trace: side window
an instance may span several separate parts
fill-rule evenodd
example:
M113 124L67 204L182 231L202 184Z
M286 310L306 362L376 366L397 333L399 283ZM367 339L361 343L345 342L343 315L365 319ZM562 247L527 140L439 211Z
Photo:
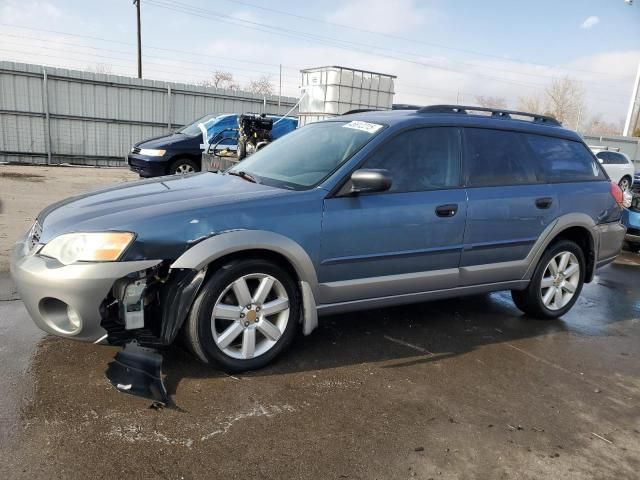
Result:
M568 182L598 180L605 179L605 175L587 147L580 142L552 137L528 134L526 137L528 142L542 166L547 182Z
M389 171L392 178L392 185L389 192L406 192L434 190L458 186L460 174L460 149L459 134L457 129L448 127L432 127L416 129L401 133L385 144L369 157L360 168L385 169Z
M596 157L602 160L602 163L606 165L609 164L614 164L616 163L615 159L610 152L603 151L596 154Z
M467 178L467 185L471 187L508 185L529 184L538 183L538 178L536 174L536 164L523 141L521 134L507 131L473 128L465 128L465 135Z
M620 165L624 165L629 163L624 155L616 152L609 152L611 156L611 162L609 163Z

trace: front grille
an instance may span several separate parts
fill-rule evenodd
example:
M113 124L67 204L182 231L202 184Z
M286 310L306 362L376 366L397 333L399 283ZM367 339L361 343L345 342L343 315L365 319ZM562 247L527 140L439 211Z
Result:
M141 150L139 147L133 147L131 151L131 152L135 154L139 154Z
M627 235L640 236L640 229L634 228L627 228Z
M42 234L42 227L38 221L36 220L30 230L28 236L27 240L29 249L31 251L39 244Z

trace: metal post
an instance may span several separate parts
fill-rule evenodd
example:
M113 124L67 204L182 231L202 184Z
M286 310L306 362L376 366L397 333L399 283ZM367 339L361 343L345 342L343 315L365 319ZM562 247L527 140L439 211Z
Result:
M279 67L279 89L278 108L278 114L282 113L281 112L281 106L282 86L282 64L280 64Z
M137 40L138 62L138 78L142 79L142 70L141 47L141 23L140 0L133 0L133 2L136 6L137 14Z
M623 133L623 136L632 136L634 132L630 131L635 127L637 128L637 125L632 125L632 119L634 111L636 106L639 101L638 96L640 84L640 63L639 63L637 72L631 97L628 111Z
M169 132L171 132L172 128L172 109L173 111L172 104L171 87L169 84L167 87L167 94L168 92L167 101L168 102L167 109L167 124Z
M51 143L51 135L50 118L48 96L48 77L47 72L45 67L43 65L43 105L45 116L45 141L47 156L47 165L51 165L52 160Z

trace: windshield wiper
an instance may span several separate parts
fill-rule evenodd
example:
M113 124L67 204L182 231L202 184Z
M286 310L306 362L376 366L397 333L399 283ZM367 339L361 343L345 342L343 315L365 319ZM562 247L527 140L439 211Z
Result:
M253 183L259 183L255 177L248 173L244 171L229 171L228 174L231 175L237 176L243 178L243 179Z

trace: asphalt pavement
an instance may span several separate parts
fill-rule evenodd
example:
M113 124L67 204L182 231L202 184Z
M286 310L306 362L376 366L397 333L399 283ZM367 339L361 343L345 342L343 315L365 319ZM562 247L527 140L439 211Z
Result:
M415 478L432 479L555 478L638 478L640 462L640 256L627 252L586 286L575 308L560 321L538 321L526 318L513 305L507 292L322 318L319 327L311 336L298 338L291 350L273 365L263 370L232 377L203 365L175 346L165 353L166 383L176 407L156 410L149 401L114 391L103 374L116 349L43 336L35 329L6 276L0 278L0 413L3 425L0 440L0 478L93 478L242 479L261 478L358 479Z

